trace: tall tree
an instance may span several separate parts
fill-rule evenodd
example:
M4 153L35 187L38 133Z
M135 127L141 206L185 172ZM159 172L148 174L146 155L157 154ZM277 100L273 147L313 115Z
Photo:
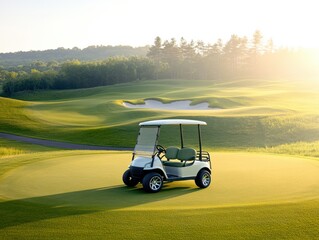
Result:
M158 36L157 36L154 41L154 44L150 47L148 52L147 55L149 57L155 60L156 61L160 61L162 56L162 41L160 37Z
M179 77L186 78L190 78L194 79L196 77L195 75L197 67L196 68L198 60L195 48L195 44L194 41L187 42L183 37L180 40L179 49L181 50L179 51L180 57L179 56L180 66Z
M147 54L148 57L154 60L155 64L156 64L155 77L157 80L159 77L159 73L161 70L161 66L162 66L161 62L163 57L163 49L161 37L157 36L154 41L154 43L150 48Z
M224 66L223 65L224 45L221 39L218 39L217 42L212 45L208 45L207 48L207 52L204 56L203 63L204 68L205 66L205 72L206 76L204 77L209 78L218 79L222 77L223 70Z
M258 55L262 53L263 51L262 39L263 37L260 31L258 30L256 30L253 36L252 45L252 46L251 50L254 55Z
M180 64L181 58L180 49L177 44L175 38L171 38L170 42L166 40L163 45L164 46L163 49L162 54L163 52L163 58L162 58L165 63L168 63L169 67L170 67L169 72L169 77L173 78L177 78L179 74L178 75L180 68Z
M229 73L234 76L240 74L243 69L244 65L246 64L247 56L247 42L248 42L246 37L242 37L242 38L236 35L232 35L229 41L225 45L223 50L226 63L228 66Z
M253 35L253 37L251 43L251 47L249 51L250 55L249 60L249 71L253 76L257 76L261 74L262 74L261 68L262 68L261 64L262 64L261 60L262 56L264 53L264 51L262 43L262 39L263 37L260 31L258 30L257 29Z

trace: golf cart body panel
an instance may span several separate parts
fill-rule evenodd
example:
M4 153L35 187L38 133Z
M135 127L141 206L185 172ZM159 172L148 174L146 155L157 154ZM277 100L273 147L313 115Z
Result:
M165 171L161 160L156 156L154 156L154 161L151 157L137 156L132 162L130 168L131 169L135 170L134 177L137 178L141 179L146 173L147 172L152 170L156 170L156 172L161 172L167 179L167 175ZM152 163L153 161L153 165L152 167Z
M208 152L202 150L201 133L200 126L207 125L206 122L196 120L180 119L163 119L144 122L139 124L140 128L133 154L131 163L128 170L123 175L123 182L128 186L134 186L140 182L142 183L145 191L150 192L158 192L161 188L163 184L163 181L173 181L194 179L197 186L201 188L205 188L209 186L211 181L211 167L210 156ZM178 125L180 133L180 148L174 147L165 148L158 144L160 128L165 125ZM199 150L197 152L195 149L184 146L183 130L183 125L193 125L197 127L198 135Z
M165 170L168 176L168 178L181 177L181 176L186 178L193 177L195 177L200 170L204 168L209 169L210 169L210 166L208 162L202 163L204 162L195 161L192 165L188 166L181 167L169 166L165 166ZM196 172L196 175L194 176L194 172Z

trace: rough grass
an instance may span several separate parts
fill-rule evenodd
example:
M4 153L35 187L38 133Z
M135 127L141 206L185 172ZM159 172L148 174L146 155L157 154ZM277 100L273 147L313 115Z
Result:
M253 148L249 150L253 151L266 152L280 154L285 154L303 156L319 158L319 141L314 141L316 142L300 142L288 144L284 144L272 147L260 148Z
M12 155L16 155L28 153L41 152L47 151L58 150L55 148L45 147L43 146L26 143L0 138L0 158L3 157Z
M0 147L0 159L2 156L15 155L26 153L27 152L20 149L18 149L11 147Z

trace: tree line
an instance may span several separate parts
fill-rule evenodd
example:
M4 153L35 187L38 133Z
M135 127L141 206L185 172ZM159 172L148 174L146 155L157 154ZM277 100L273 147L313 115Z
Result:
M178 43L174 38L163 41L160 37L156 37L153 45L151 46L147 55L157 63L161 64L165 63L168 67L163 74L167 78L213 79L217 79L224 80L236 78L307 78L313 76L319 76L319 63L318 58L319 54L318 50L310 49L294 49L282 48L276 49L271 38L265 42L260 31L256 31L250 39L233 34L228 41L224 43L220 38L213 44L207 44L202 41L187 41L182 37Z
M40 71L32 68L29 74L10 71L11 72L5 71L5 80L2 87L4 95L9 96L16 92L28 90L34 91L35 90L62 89L66 89L87 88L121 83L144 79L155 79L156 66L150 58L132 57L128 58L120 57L113 57L104 61L86 62L81 62L77 60L66 62L58 65L58 70L49 69L44 71Z
M160 37L156 37L154 43L149 49L146 56L132 57L111 57L104 60L84 62L77 60L63 62L53 61L46 62L36 61L29 64L0 69L0 80L3 84L3 93L9 96L15 92L27 90L84 88L114 84L144 79L162 79L166 78L175 79L208 79L224 81L231 80L235 78L308 78L314 76L319 76L319 62L314 60L315 55L313 50L278 49L274 47L272 40L264 41L261 32L256 30L251 39L233 34L228 41L224 43L220 39L212 44L201 41L187 41L182 37L178 43L174 38L163 41Z
M148 53L149 46L137 47L135 48L131 46L102 46L104 45L97 46L93 45L82 49L75 47L71 49L61 47L56 49L52 49L40 51L30 51L22 52L24 51L9 53L0 53L0 65L4 68L8 68L20 65L27 65L33 62L39 61L40 62L51 62L49 61L58 62L62 62L77 59L81 61L90 61L103 60L109 57L122 56L130 57L131 56L144 56Z

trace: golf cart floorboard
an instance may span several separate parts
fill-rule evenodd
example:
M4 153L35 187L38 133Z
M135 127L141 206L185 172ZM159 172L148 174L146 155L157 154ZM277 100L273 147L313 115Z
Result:
M168 177L166 181L170 182L173 181L188 180L193 180L195 179L195 175L194 177L180 177L173 175L168 175Z

